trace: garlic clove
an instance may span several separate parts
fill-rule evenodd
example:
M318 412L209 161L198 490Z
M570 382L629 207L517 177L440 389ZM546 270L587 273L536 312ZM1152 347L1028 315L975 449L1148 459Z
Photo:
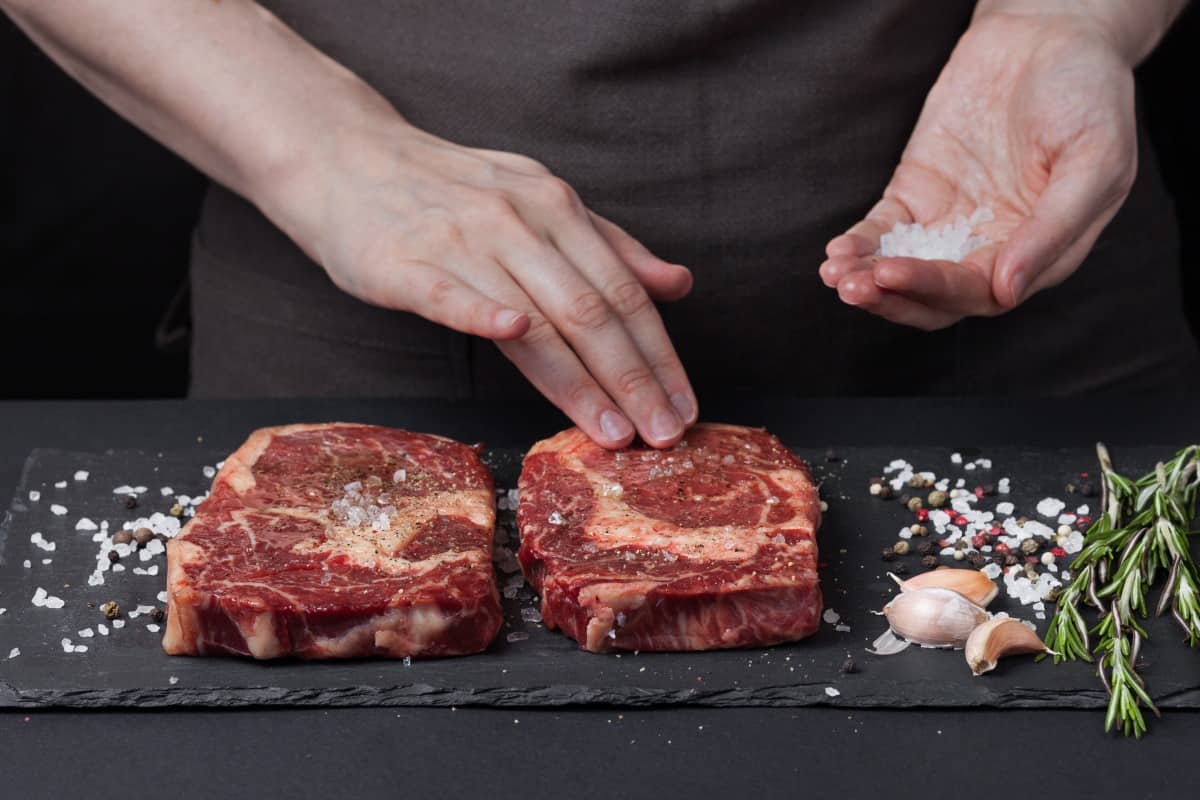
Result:
M886 605L882 612L887 618L892 631L899 636L914 643L934 647L963 647L973 629L987 620L987 612L968 598L952 590L938 587L928 587L903 592Z
M1046 653L1055 654L1042 641L1034 630L1021 621L1010 617L994 617L973 630L968 637L965 648L965 658L974 675L978 676L995 668L999 658L1009 655L1028 653Z
M942 588L956 591L977 605L985 607L996 597L999 589L995 582L981 571L973 569L964 569L942 566L937 569L903 580L891 573L887 573L899 586L902 592L906 592L927 588Z

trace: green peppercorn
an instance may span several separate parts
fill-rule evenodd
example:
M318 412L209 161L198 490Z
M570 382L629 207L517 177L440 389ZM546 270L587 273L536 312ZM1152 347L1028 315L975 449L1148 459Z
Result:
M895 543L892 547L894 554L899 555L907 555L910 551L910 543L906 540L901 539Z
M1024 540L1020 543L1020 548L1021 552L1027 555L1031 555L1037 552L1040 546L1038 541L1034 538L1031 537Z
M906 506L909 511L914 513L924 506L920 497L911 497L906 504Z
M107 601L100 606L100 610L106 619L113 620L119 617L121 613L120 605L115 601Z
M928 503L931 508L940 508L944 506L947 500L947 492L936 490L929 493L928 498Z
M910 532L915 536L923 537L928 536L929 532L927 527L917 523L915 523L909 526Z

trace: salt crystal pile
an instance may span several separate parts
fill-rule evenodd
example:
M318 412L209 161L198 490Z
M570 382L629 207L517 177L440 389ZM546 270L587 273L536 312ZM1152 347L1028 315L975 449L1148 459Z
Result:
M897 223L890 232L882 235L877 255L885 257L908 257L959 262L972 252L992 243L986 236L972 234L973 229L979 225L994 220L994 214L990 208L984 207L976 210L969 219L960 215L952 225L946 225L938 229L928 229L919 223L909 224Z

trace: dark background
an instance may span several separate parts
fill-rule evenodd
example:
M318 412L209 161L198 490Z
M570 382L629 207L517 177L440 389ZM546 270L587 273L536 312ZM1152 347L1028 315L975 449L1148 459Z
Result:
M183 395L187 380L186 338L180 336L178 324L162 324L174 302L186 311L184 291L189 240L205 181L192 169L113 114L53 65L5 18L0 16L0 259L0 398L166 397ZM1195 45L1200 27L1200 13L1193 4L1150 60L1138 70L1141 102L1183 232L1183 290L1194 330L1200 330L1200 212L1193 188L1200 177L1200 117L1193 102L1192 78L1200 73L1200 56Z

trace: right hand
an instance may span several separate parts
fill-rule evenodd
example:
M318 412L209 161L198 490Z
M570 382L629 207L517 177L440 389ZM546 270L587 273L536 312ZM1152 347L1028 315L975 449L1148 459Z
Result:
M535 386L598 444L612 449L628 444L637 432L652 447L676 444L698 415L697 400L652 300L679 300L691 290L692 276L686 268L660 260L616 225L588 210L573 190L538 162L516 154L458 146L406 125L384 124L377 130L359 131L329 146L329 156L312 158L301 181L286 182L273 193L284 206L267 211L326 270L337 287L368 303L413 313L456 330L492 340Z

